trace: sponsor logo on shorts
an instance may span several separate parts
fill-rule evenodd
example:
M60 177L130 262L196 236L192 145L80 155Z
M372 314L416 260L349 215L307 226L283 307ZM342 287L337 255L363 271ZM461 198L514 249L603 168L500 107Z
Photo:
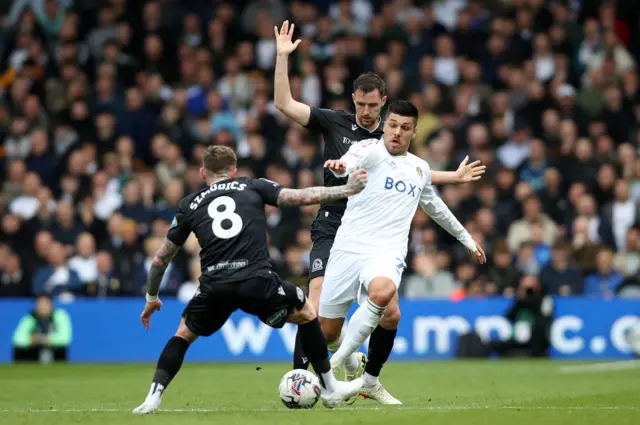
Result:
M398 273L402 273L406 267L405 261L400 258L396 257L396 260L400 262L396 265L396 270Z
M323 263L321 259L315 259L312 264L312 272L315 272L323 269Z
M246 267L248 264L248 260L236 260L232 261L224 261L208 267L206 271L213 271L225 269L238 269Z
M270 327L279 328L283 326L286 320L288 313L287 309L281 309L276 312L266 319L265 323Z
M304 302L304 294L301 288L297 287L296 290L298 298L301 301L299 302Z

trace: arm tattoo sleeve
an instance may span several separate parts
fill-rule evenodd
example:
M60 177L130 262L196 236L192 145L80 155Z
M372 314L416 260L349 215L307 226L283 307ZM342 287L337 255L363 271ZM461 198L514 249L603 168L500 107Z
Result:
M278 199L278 206L292 206L309 205L321 203L327 203L346 198L355 192L347 185L341 185L343 186L325 187L311 187L303 189L290 189L286 188L281 190Z
M147 293L152 296L157 296L159 291L160 285L165 272L168 266L179 250L179 246L170 241L169 239L165 238L163 243L154 256L151 267L148 274L147 288Z

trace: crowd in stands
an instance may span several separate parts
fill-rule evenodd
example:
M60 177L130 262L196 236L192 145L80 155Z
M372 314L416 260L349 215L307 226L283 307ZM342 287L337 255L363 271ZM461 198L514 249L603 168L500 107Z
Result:
M231 2L211 0L15 0L1 7L0 52L0 296L143 296L150 262L171 223L180 198L203 187L198 173L204 148L211 143L232 146L238 151L240 175L268 178L290 188L322 185L322 139L289 121L273 106L274 26L289 18L303 41L290 61L293 97L313 106L351 110L351 83L361 72L374 71L386 80L388 100L409 99L421 112L412 152L427 160L433 170L454 170L466 153L489 167L479 183L438 188L444 201L488 253L488 266L474 264L465 249L419 211L414 219L401 295L413 298L454 298L517 294L521 277L534 275L541 290L554 295L616 296L625 286L638 284L640 267L640 109L638 66L640 59L640 4L634 1L516 0L238 0ZM310 228L318 206L281 209L266 207L271 257L277 271L296 284L306 285L309 266ZM199 243L191 237L167 271L161 287L162 295L188 299L197 289Z

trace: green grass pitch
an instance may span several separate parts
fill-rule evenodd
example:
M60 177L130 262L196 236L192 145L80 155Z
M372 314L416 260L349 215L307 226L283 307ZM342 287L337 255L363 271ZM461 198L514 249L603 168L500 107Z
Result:
M611 367L546 361L477 362L404 363L392 362L383 369L382 380L390 392L406 404L401 407L383 407L372 401L360 399L356 404L329 411L319 404L311 411L288 411L277 397L278 382L289 366L285 364L265 364L258 371L255 364L186 364L165 394L160 412L151 416L134 416L129 412L145 398L155 365L100 365L0 366L0 425L45 424L111 424L124 425L145 423L162 425L221 424L271 425L290 424L313 425L338 424L359 424L410 425L415 424L560 425L640 425L640 365L613 363Z

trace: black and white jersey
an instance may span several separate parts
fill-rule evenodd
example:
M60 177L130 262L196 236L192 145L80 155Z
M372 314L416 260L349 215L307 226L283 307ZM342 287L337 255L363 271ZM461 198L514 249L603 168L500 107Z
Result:
M195 233L201 248L200 255L202 274L218 282L235 282L261 276L269 276L271 270L267 245L267 228L265 212L265 204L277 206L278 196L282 187L276 183L263 179L234 178L217 182L201 190L182 199L178 206L175 218L167 235L168 239L177 245L183 245L191 232Z
M348 112L311 107L310 119L306 127L310 130L322 134L324 141L324 160L336 160L341 158L349 149L351 145L362 140L374 138L378 139L383 136L383 123L381 119L378 126L375 130L370 131L358 125L355 115ZM347 178L341 178L335 177L328 169L324 169L324 185L328 187L331 186L337 186L346 184ZM346 207L347 199L337 201L332 204L322 205L320 210L324 210L339 214L343 214Z

